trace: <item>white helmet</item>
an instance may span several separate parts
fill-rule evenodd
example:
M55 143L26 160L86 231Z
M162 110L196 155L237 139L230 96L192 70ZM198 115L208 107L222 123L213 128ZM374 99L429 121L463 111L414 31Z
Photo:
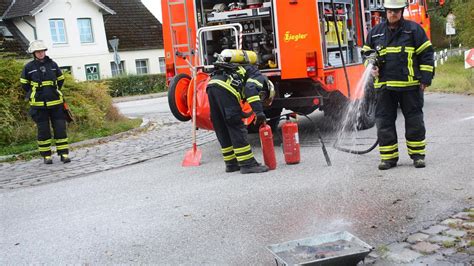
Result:
M42 40L36 40L29 43L28 53L32 54L37 51L45 51L48 49Z
M384 8L387 9L398 9L405 8L407 5L408 4L406 0L384 0Z

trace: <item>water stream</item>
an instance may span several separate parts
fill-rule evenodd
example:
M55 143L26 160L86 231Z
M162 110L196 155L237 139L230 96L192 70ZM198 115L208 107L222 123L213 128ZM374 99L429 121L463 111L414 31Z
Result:
M358 134L357 123L361 114L361 110L366 101L366 97L364 97L366 85L372 80L371 72L373 65L369 63L367 66L355 88L354 93L355 98L360 100L350 100L341 119L341 123L337 130L336 137L335 146L343 146L352 149L356 148L357 142L357 138Z

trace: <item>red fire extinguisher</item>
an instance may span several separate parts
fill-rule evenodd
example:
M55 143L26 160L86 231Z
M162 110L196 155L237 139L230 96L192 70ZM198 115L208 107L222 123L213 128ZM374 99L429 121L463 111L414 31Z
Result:
M260 126L259 131L259 135L261 143L262 151L265 165L271 170L275 169L277 164L275 154L272 131L270 126L265 123Z
M286 117L286 122L282 125L283 145L284 156L286 164L296 164L300 162L300 148L298 131L298 127L296 122L290 121L290 117L288 114Z

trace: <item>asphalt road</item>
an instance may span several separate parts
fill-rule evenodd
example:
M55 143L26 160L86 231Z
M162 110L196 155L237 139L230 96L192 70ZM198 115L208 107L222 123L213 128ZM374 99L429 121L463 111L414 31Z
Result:
M327 166L319 145L315 145L315 125L321 128L325 141L334 142L337 132L321 114L310 116L315 122L300 121L301 140L304 145L301 150L301 164L285 165L280 147L276 147L278 164L276 170L262 174L242 175L238 173L225 174L217 141L203 146L202 166L185 168L180 165L184 154L179 152L143 163L41 186L7 191L0 194L1 231L0 244L0 264L48 263L53 264L80 263L227 264L275 264L272 255L265 249L266 245L313 236L324 233L346 230L373 246L378 246L402 239L411 233L433 224L464 208L473 206L474 183L474 96L438 94L427 94L425 100L425 121L427 128L427 169L414 169L407 155L403 135L403 119L401 114L398 123L401 160L397 168L386 171L377 171L378 153L374 152L361 156L351 155L328 148L333 166ZM375 139L372 129L352 135L347 133L343 144L366 149ZM256 136L251 136L257 159L262 157ZM147 110L138 112L152 117ZM135 102L140 106L147 106L142 102Z
M121 102L113 104L121 111L122 115L123 114L130 117L149 117L155 114L160 113L168 113L171 115L168 105L168 101L167 97L159 97L157 98L148 99L129 101Z

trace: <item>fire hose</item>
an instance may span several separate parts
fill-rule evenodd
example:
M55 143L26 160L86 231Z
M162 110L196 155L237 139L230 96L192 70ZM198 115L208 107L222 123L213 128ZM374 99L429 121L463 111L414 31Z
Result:
M345 62L340 38L339 37L339 30L337 24L336 12L334 2L334 0L331 0L331 6L335 28L338 44L339 51L341 55L341 59L344 71L345 81L346 79L348 93L348 97L350 97L350 83L348 78L347 69ZM353 154L357 154L360 155L368 153L377 147L379 143L378 138L373 145L369 149L363 150L355 150L348 148L340 147L337 140L332 147L337 150ZM365 57L366 55L367 60L375 66L377 62L377 53L373 50L366 52Z

